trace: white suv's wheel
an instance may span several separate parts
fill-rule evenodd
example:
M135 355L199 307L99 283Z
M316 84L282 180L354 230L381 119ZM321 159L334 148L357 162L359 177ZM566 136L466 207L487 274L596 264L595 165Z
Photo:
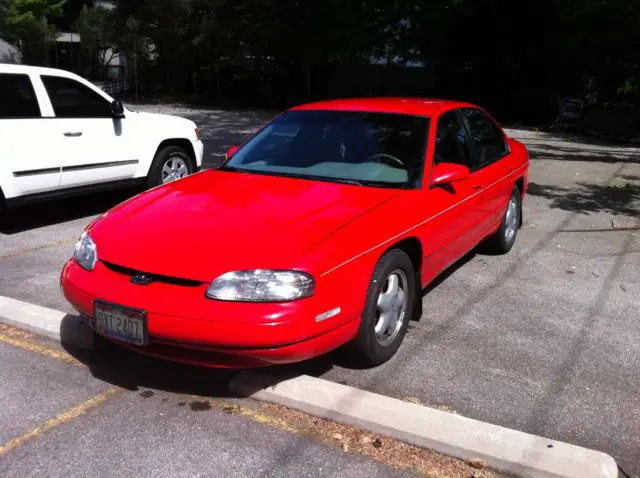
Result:
M193 160L185 150L177 146L169 146L158 151L151 167L148 178L148 183L149 187L153 187L164 184L186 177L194 172Z

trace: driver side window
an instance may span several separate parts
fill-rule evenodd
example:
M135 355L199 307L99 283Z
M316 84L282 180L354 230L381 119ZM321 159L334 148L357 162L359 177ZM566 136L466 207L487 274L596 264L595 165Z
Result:
M49 76L43 75L41 78L54 109L55 116L58 118L112 118L110 106L107 100L97 93L84 85L72 79L55 76Z
M434 160L434 165L441 163L451 163L463 165L471 168L472 164L472 158L471 151L466 130L456 111L452 110L440 116L436 132L436 140Z

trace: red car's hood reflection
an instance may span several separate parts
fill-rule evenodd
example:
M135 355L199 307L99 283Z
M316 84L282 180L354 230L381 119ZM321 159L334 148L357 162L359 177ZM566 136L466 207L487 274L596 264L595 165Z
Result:
M90 228L90 236L96 241L99 259L121 266L150 273L208 282L225 272L240 269L293 267L304 255L337 229L401 192L396 189L376 188L235 172L208 171L148 192L114 209Z

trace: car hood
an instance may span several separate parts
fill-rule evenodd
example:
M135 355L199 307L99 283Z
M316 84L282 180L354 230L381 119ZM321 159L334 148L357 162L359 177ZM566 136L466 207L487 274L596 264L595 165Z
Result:
M396 189L377 188L236 172L209 170L146 192L114 208L89 227L89 233L97 245L100 260L143 272L207 282L230 270L261 268L285 268L297 266L306 254L339 228L403 192Z
M179 116L160 113L143 112L133 110L135 111L128 111L132 118L147 125L160 124L164 125L164 124L175 127L184 127L188 128L190 133L195 124L195 123L189 119Z

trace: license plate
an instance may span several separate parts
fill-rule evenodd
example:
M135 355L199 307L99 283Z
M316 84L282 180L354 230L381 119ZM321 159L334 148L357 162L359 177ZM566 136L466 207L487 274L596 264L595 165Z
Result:
M144 311L96 301L94 307L95 326L96 330L100 334L137 345L146 345L148 341L146 314Z

